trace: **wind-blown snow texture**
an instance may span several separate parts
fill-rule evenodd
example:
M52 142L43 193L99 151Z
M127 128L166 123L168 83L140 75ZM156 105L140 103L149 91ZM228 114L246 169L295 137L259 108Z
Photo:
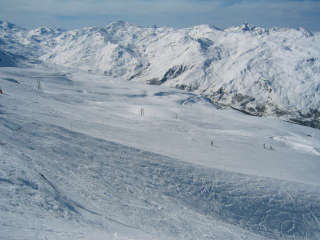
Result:
M68 31L43 27L29 31L6 22L0 22L0 86L4 93L0 97L0 239L113 239L117 240L172 239L220 239L241 240L299 239L318 240L320 236L320 164L320 131L270 118L257 118L220 106L225 104L252 114L283 114L305 124L316 124L319 117L319 35L309 33L302 29L263 29L246 25L239 27L222 30L207 26L176 30L168 28L141 28L122 22L113 23L105 28L90 28Z
M39 216L49 219L46 228L53 227L50 218L55 217L57 222L65 219L77 225L88 225L92 228L105 228L109 230L115 224L138 231L154 234L158 233L179 239L260 239L253 235L231 226L223 225L219 220L274 238L286 236L304 237L308 234L309 239L318 239L320 235L320 228L318 220L320 216L320 193L318 188L305 185L243 175L215 169L205 169L197 166L185 164L169 158L71 132L65 129L30 120L16 120L20 117L12 114L12 118L0 117L1 132L4 139L10 139L9 143L1 148L2 157L1 166L0 182L2 199L0 203L3 218L0 221L0 229L2 236L11 237L30 231L32 237L38 230L44 237L47 233L37 221L29 226L20 221L16 222L20 213L28 214L28 218ZM231 231L226 234L226 227ZM9 152L15 152L14 157ZM67 230L60 235L67 234Z
M320 232L320 207L319 178L320 134L318 130L267 119L260 119L229 110L218 109L199 96L178 90L170 90L161 86L151 86L109 78L84 72L54 72L49 69L2 68L0 72L0 82L5 92L1 97L0 114L0 215L0 232L4 239L184 239L247 239L251 240L270 239L318 239ZM189 163L138 148L174 156ZM146 116L138 116L139 106L144 106ZM115 142L120 142L136 147L129 147ZM210 139L215 143L210 147Z

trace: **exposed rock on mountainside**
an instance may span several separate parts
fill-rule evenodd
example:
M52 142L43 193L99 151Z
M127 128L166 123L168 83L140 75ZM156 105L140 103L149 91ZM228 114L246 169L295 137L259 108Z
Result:
M0 49L0 67L15 67L17 65L15 57L12 54L8 53L4 52L6 51L1 51Z
M0 22L0 50L5 51L2 55L17 54L22 55L30 60L29 62L37 63L39 58L46 64L54 64L81 69L92 72L100 72L108 76L146 82L150 84L165 85L195 92L209 98L212 102L229 106L252 115L261 116L271 115L314 127L319 127L319 115L316 110L320 108L320 33L309 33L304 29L295 29L275 28L267 29L246 24L236 27L221 30L209 25L201 25L190 28L180 29L149 27L140 27L119 21L102 28L92 27L69 31L63 31L58 29L42 28L28 31L6 22Z

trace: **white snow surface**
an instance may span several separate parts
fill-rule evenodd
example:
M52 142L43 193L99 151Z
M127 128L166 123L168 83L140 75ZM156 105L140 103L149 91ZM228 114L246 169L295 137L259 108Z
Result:
M316 120L320 127L320 115L319 111L320 105L320 34L308 32L304 29L271 28L267 29L246 24L221 30L209 25L203 25L182 29L175 29L167 27L140 27L120 21L109 24L105 27L88 27L81 29L66 31L44 27L29 31L6 22L1 22L0 29L0 49L6 50L10 48L12 54L17 52L26 57L32 56L32 61L36 63L39 59L48 64L55 64L90 71L103 73L116 79L120 78L160 84L194 91L199 94L209 97L212 101L228 105L255 115L272 115L283 116L287 119L291 118L307 120Z
M313 113L316 118L319 107L319 33L312 34L302 29L264 29L247 25L221 30L205 25L188 29L154 28L142 28L123 22L113 23L104 28L93 27L70 31L43 27L29 31L6 22L0 22L0 86L3 91L0 102L0 239L12 240L29 239L118 239L122 240L169 239L227 239L234 240L301 239L318 240L320 236L320 130L285 122L271 116L257 118L211 102L229 104L235 108L257 106L267 99L271 115L274 109L290 112ZM148 80L161 86L144 84Z
M0 96L0 216L0 234L2 239L130 239L134 240L147 239L258 239L318 239L320 232L319 152L320 140L320 131L271 118L259 118L246 115L234 110L218 108L199 95L163 86L152 86L67 68L50 69L39 66L35 68L0 68L0 81L4 94ZM145 113L141 117L141 108Z
M122 22L116 22L104 28L87 28L65 32L54 39L56 45L40 58L44 61L65 66L80 68L84 70L103 72L107 75L115 78L134 79L145 81L155 79L162 80L164 85L192 90L210 97L217 102L229 105L253 113L276 114L282 111L293 113L302 112L304 115L320 108L320 37L318 33L312 34L303 29L265 29L246 25L222 30L207 25L203 25L185 29L159 28L142 28Z

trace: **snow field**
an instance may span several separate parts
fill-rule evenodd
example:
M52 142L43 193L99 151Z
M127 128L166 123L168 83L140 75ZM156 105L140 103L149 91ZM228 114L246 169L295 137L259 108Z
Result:
M319 155L314 150L318 149L320 136L319 130L295 125L270 118L255 118L230 109L212 105L204 98L192 93L159 86L150 86L135 82L128 82L66 68L49 69L37 67L32 69L12 68L1 68L0 81L5 93L1 98L0 113L0 187L1 191L0 210L4 218L0 218L0 231L6 239L205 239L306 239L319 239ZM41 88L37 89L40 78ZM142 107L145 115L140 115Z

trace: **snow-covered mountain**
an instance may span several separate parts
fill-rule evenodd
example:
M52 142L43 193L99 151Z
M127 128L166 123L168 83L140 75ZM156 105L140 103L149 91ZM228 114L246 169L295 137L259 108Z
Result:
M69 31L63 31L59 29L41 28L28 31L6 22L1 22L0 33L1 48L12 53L22 52L25 57L33 56L32 61L36 63L35 56L48 64L54 64L102 73L113 78L121 78L146 82L150 84L161 84L182 89L190 90L210 98L213 102L230 106L254 115L276 115L315 127L319 127L320 89L320 34L308 32L304 29L290 29L278 28L266 29L245 24L241 26L221 30L209 25L203 25L190 28L178 29L163 27L140 27L119 21L102 28L92 27Z
M71 31L42 27L30 31L6 22L0 22L0 29L0 152L0 240L89 240L93 239L128 240L318 240L320 236L320 163L320 130L272 118L256 118L222 105L228 105L255 115L282 115L286 119L294 118L306 124L316 124L319 118L317 77L319 73L318 42L319 35L309 33L302 29L265 29L247 25L221 30L208 25L178 30L170 28L142 28L122 22L113 23L104 28L87 28Z
M319 167L320 145L320 130L272 119L252 117L230 109L220 109L196 94L162 86L149 86L138 82L123 80L77 70L72 71L61 68L11 68L0 68L0 83L4 93L0 97L0 239L11 240L89 240L93 239L128 240L207 240L218 239L241 240L318 240L320 236L320 182Z

